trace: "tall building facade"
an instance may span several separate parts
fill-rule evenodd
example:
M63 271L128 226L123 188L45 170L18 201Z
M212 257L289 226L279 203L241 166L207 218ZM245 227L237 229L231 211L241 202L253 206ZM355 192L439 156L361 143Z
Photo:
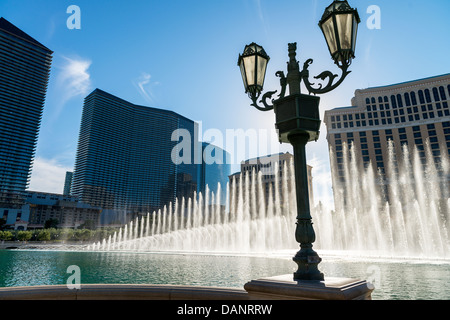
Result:
M397 84L360 90L356 90L351 107L337 108L325 112L325 121L327 128L327 138L332 156L331 163L334 179L333 184L345 184L345 147L353 146L356 157L361 160L362 166L367 167L372 165L374 170L380 172L386 185L390 184L386 171L390 148L397 155L402 155L405 145L411 153L415 148L420 156L420 160L424 165L429 157L433 159L438 169L444 157L448 159L450 152L450 74L433 77Z
M287 192L290 193L295 183L291 180L294 178L291 171L291 175L289 175L289 169L294 170L293 163L294 159L293 155L288 152L285 153L275 154L246 160L241 162L241 171L233 174L229 176L230 184L234 184L234 191L237 195L239 191L240 180L244 177L248 177L248 183L252 183L252 175L261 173L261 178L263 197L267 205L270 197L273 201L276 189L280 191L279 195L283 203L285 195L283 192L283 174L287 172L288 176L286 178L288 188ZM310 204L314 204L313 182L312 173L313 168L309 165L307 166L308 189Z
M71 172L67 171L65 177L65 181L63 191L63 195L70 195L71 191L72 182L73 176L73 172Z
M0 197L8 197L7 194L24 192L28 186L41 120L49 77L52 57L52 51L3 18L0 18Z
M123 209L135 212L146 212L159 209L181 197L190 197L199 187L198 177L199 171L195 158L196 154L198 130L195 122L171 111L135 105L101 90L96 89L85 98L75 165L72 183L71 194L79 197L80 201L107 209ZM187 147L180 150L180 136ZM180 158L184 159L179 163Z
M226 193L228 182L228 178L231 173L231 155L225 150L212 144L203 142L202 145L202 164L200 167L200 192L204 193L208 185L208 189L215 194L216 200L219 199L221 205L226 205ZM219 188L219 182L220 184L220 191Z

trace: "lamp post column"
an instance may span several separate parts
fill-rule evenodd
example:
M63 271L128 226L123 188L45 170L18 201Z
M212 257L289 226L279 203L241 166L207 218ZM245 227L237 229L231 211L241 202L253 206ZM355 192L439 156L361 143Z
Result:
M288 135L288 139L292 145L294 150L294 162L297 206L297 222L295 234L296 240L300 245L300 249L293 259L298 264L298 269L294 274L294 280L313 280L324 281L324 275L318 269L318 265L322 260L312 248L312 244L315 240L315 234L310 213L307 170L306 155L305 149L310 137L308 132L297 132Z

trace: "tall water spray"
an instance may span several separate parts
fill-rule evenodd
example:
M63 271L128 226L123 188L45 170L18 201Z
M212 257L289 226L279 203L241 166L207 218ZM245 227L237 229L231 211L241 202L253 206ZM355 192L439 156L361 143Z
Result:
M445 156L437 169L429 149L427 164L423 165L416 149L412 154L404 146L402 156L396 156L390 144L387 172L389 177L388 186L380 173L373 170L371 165L366 170L358 161L353 148L344 147L345 184L339 187L336 175L332 177L335 196L335 210L331 210L325 203L312 206L312 216L317 238L315 246L318 250L345 250L370 255L398 257L402 256L450 258L449 223L450 198L448 178L450 173L449 159ZM220 184L217 195L208 190L191 198L178 200L156 212L136 218L107 239L89 246L86 250L117 251L159 251L253 253L266 253L284 250L298 251L298 244L295 240L296 202L293 164L289 163L280 170L274 169L274 183L268 186L273 197L264 197L266 185L261 172L243 173L241 178L230 183L225 190L229 204L228 212L220 204Z

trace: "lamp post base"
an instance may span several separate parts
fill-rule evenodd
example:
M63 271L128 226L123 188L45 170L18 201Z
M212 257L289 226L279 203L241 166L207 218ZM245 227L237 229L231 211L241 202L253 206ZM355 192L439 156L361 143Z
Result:
M293 281L289 274L249 281L243 288L248 292L250 300L371 300L371 295L374 289L372 284L364 280L345 278L334 278L328 277L321 281Z
M293 257L293 261L297 263L299 269L293 274L294 276L293 280L296 281L304 280L308 280L323 281L324 279L324 274L318 270L318 265L322 260L316 252L310 248L303 248Z

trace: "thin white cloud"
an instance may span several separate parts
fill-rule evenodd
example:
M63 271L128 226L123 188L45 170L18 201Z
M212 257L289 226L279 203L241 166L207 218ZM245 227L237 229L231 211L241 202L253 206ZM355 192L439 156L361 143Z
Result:
M53 193L62 194L64 186L65 179L65 175L67 171L72 171L72 168L66 167L60 164L54 159L47 159L40 157L36 157L34 161L33 168L29 188L29 190L34 191Z
M141 72L143 73L136 79L135 79L133 83L137 86L139 92L146 101L153 104L155 99L153 94L149 87L152 85L156 85L160 83L156 82L150 82L151 76L151 75L145 72Z
M268 32L267 24L265 21L262 5L261 0L255 0L256 10L260 21L264 28L265 33L267 36Z
M78 96L85 96L91 88L91 80L89 72L89 68L92 63L89 59L63 57L64 63L60 70L57 81L58 85L62 90L62 104L64 104L71 99Z

